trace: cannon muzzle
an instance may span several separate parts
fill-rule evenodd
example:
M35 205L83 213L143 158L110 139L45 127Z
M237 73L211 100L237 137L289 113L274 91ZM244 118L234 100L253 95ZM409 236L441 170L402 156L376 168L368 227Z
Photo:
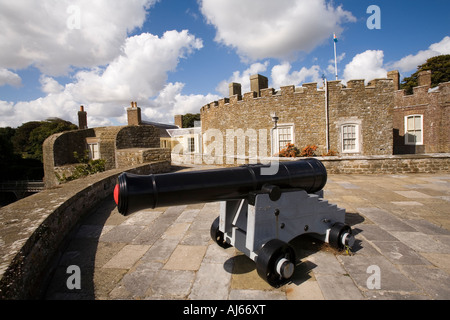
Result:
M268 188L277 189L302 189L309 193L320 191L326 185L327 175L324 165L318 159L310 158L309 159L289 162L280 162L277 173L272 175L263 174L262 169L270 166L259 164L228 168L146 175L137 175L123 172L119 177L114 192L114 198L120 213L125 215L142 209L209 202L244 199L248 198L249 193L263 191Z

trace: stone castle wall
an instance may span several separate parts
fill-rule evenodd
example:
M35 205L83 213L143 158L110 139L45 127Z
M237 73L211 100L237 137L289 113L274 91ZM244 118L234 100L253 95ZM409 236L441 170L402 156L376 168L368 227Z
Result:
M271 117L275 111L279 119L277 125L290 124L294 126L294 143L299 149L309 145L318 145L317 154L322 154L326 152L326 131L327 123L326 100L328 104L329 149L340 154L342 149L340 136L341 126L346 123L357 123L360 127L360 142L361 146L360 155L370 155L393 154L392 130L394 99L392 93L394 89L392 79L376 79L368 86L364 86L364 80L351 80L346 89L337 81L328 81L328 97L325 90L317 88L317 83L307 83L299 87L285 86L276 91L272 88L263 88L258 92L254 91L242 94L236 94L224 99L207 104L201 108L202 130L204 134L210 129L219 130L223 136L224 144L230 134L241 128L245 133L248 129L254 129L258 134L258 138L250 137L246 149L246 155L251 154L260 142L267 145L267 153L261 156L271 156L270 151L271 141L270 132L274 124ZM260 134L260 129L265 129L265 135ZM231 154L230 150L226 150L227 154Z
M46 140L43 145L45 184L47 188L61 184L57 176L62 177L70 177L79 163L72 154L75 152L82 156L87 149L87 139L94 139L98 144L100 158L105 160L105 169L109 170L152 161L167 160L170 164L170 153L164 152L160 148L159 130L153 126L147 125L143 126L131 126L101 127L89 129L71 131L53 135ZM118 151L136 148L146 149L143 155L132 158L134 151L127 155L127 151L121 152L118 159Z
M404 90L396 91L394 95L394 154L425 153L439 153L450 152L450 82L442 83L437 87L430 89L431 80L424 85L413 88L413 95L406 95ZM405 145L405 117L411 115L423 115L423 145Z

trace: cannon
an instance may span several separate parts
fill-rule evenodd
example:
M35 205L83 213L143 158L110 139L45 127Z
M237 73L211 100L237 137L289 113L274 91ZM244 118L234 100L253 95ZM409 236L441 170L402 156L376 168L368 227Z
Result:
M327 173L323 164L317 159L311 158L304 160L279 162L277 173L267 174L269 165L258 164L227 168L145 175L122 173L114 190L114 199L121 214L126 215L143 209L150 208L220 201L220 214L212 223L210 231L211 238L222 248L233 246L255 261L258 275L273 287L278 287L286 283L292 278L296 261L295 252L289 242L301 234L309 234L339 249L353 246L354 240L351 228L345 224L345 210L329 203L323 197L323 189L327 180Z

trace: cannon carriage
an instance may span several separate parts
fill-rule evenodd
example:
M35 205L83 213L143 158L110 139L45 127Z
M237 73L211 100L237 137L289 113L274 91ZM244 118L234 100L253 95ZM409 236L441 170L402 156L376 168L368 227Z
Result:
M220 214L212 223L210 231L211 237L222 248L233 246L255 261L257 271L260 277L274 287L279 287L290 280L294 272L296 260L295 252L289 242L301 234L309 234L339 249L352 246L354 242L351 228L345 224L345 210L329 203L323 197L323 191L327 178L326 169L319 160L312 158L306 160L279 162L275 171L268 165L259 164L228 168L172 173L145 175L137 175L126 173L120 175L114 193L114 198L120 213L124 215L147 208L220 201Z

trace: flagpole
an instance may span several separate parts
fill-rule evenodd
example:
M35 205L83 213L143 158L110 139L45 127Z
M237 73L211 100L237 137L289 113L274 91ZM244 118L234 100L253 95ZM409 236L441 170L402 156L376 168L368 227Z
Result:
M337 39L335 33L334 36L334 41L333 39L334 44L334 48L335 64L335 75L337 81L338 79L337 63L336 45Z

